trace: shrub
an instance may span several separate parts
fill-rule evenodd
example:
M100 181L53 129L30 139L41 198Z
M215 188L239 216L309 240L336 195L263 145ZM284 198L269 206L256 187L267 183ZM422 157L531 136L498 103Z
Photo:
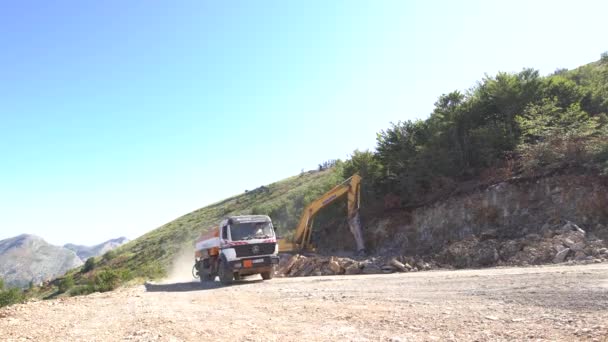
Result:
M119 286L120 280L120 275L116 271L112 270L103 270L96 274L94 278L94 282L95 290L101 292L105 292L113 290Z
M74 280L72 276L70 274L59 281L58 288L58 289L60 293L64 293L66 292L74 286Z
M0 279L0 290L1 292L4 288L4 281L1 277Z
M82 273L86 273L91 271L92 270L96 267L96 262L94 257L91 257L87 259L82 269Z
M88 285L83 285L77 286L73 288L69 291L69 295L72 296L85 295L96 292L96 287L92 284L86 284Z
M4 290L0 291L0 307L2 307L22 302L24 298L23 292L19 289L15 288L10 288L12 289Z
M117 252L115 250L111 250L107 252L102 257L105 262L109 261L113 259L117 256Z

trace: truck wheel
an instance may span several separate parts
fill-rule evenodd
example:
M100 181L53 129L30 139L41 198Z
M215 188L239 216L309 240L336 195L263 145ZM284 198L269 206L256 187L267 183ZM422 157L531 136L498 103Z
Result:
M199 264L195 264L192 269L192 274L193 278L200 278L200 275L198 270L198 266L197 265Z
M228 269L228 265L224 262L220 262L220 264L218 268L218 275L221 283L225 285L231 284L233 280L233 275L232 271Z
M212 281L213 279L209 269L202 268L200 274L199 272L200 280L203 283L208 281Z
M262 272L261 275L262 279L264 280L268 280L272 279L274 274L274 270L269 270L271 271Z

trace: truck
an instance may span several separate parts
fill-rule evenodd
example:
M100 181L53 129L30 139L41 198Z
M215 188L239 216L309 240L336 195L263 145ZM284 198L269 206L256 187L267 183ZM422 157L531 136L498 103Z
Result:
M270 217L266 215L242 215L227 217L221 221L219 225L200 235L195 244L195 263L193 267L193 276L198 277L201 282L214 281L217 276L222 284L229 284L240 279L244 276L260 274L263 280L272 279L277 265L279 261L277 239Z

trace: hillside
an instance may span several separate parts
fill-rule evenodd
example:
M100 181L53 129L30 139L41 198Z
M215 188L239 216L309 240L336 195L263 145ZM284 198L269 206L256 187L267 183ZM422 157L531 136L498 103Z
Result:
M34 285L64 274L67 271L79 266L83 263L74 252L59 246L55 246L48 243L41 238L33 235L24 234L0 241L0 278L4 279L6 286L26 287L32 281Z
M176 255L182 252L188 255L193 252L193 242L200 233L216 225L224 216L236 214L270 213L279 235L286 236L295 227L305 203L310 201L334 186L341 180L341 175L335 168L322 171L310 171L266 186L262 186L189 213L150 232L128 243L105 255L97 264L96 269L110 268L122 272L121 276L128 279L135 278L158 278L166 275L171 264Z
M65 248L74 251L79 258L84 262L91 257L99 256L122 245L126 243L131 240L124 237L119 237L121 238L111 239L102 243L92 246L88 246L72 244L70 243L63 246Z

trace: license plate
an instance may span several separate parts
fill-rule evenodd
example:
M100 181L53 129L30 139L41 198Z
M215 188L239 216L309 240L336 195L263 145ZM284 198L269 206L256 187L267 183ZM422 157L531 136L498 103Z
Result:
M254 258L253 263L263 263L264 261L264 259L262 258L260 259L255 259Z
M252 266L252 261L250 260L244 260L243 263L243 267L246 268L251 268Z

